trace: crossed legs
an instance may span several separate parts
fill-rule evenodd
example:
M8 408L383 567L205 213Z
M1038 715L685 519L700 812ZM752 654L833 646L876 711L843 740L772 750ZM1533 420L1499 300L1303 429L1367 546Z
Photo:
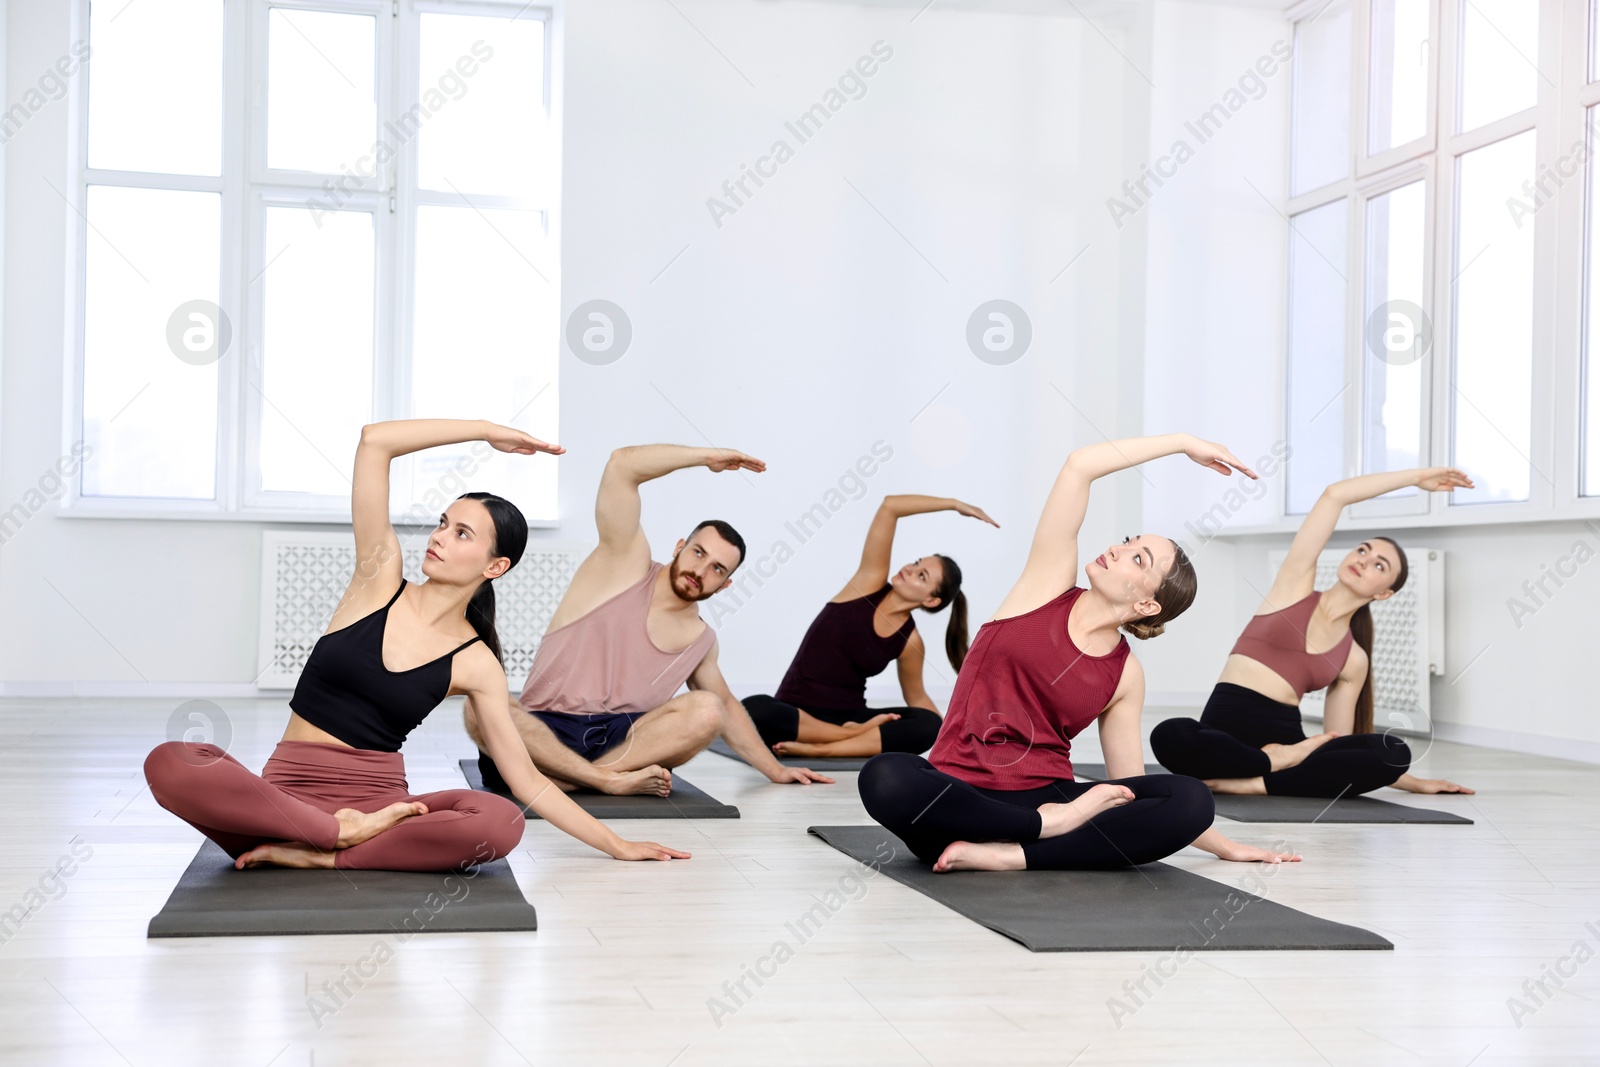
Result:
M672 770L702 751L721 733L723 709L719 697L701 690L679 695L635 720L624 738L589 759L570 748L538 717L523 711L512 695L513 722L536 767L565 792L583 788L614 794L670 794ZM484 745L475 710L469 699L464 707L464 722L468 735L482 752Z

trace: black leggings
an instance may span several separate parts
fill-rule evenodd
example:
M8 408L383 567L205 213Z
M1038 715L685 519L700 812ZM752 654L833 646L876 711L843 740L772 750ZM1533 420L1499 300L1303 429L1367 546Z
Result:
M1046 802L1069 802L1091 789L1095 783L1062 780L1045 787L1018 791L980 789L935 768L921 756L893 752L869 759L859 774L858 787L868 814L904 841L918 858L931 865L951 842L1015 841L1021 843L1028 869L1111 869L1155 862L1190 844L1213 824L1214 800L1201 781L1176 775L1151 775L1116 780L1136 793L1133 801L1097 815L1081 828L1040 841L1041 818L1036 808Z
M898 713L902 718L882 724L879 728L883 752L921 753L932 747L943 718L929 709L913 707L869 708L850 710L808 709L805 713L832 725L841 726L847 722L862 722L881 713ZM764 694L745 698L742 702L768 748L779 741L793 741L797 739L800 708Z
M1273 772L1263 744L1292 744L1305 740L1298 707L1278 702L1248 688L1229 683L1217 683L1198 721L1181 717L1160 722L1151 734L1151 750L1160 764L1172 772L1202 779L1262 777L1270 795L1331 798L1365 793L1392 784L1408 771L1412 758L1408 745L1396 735L1368 733L1343 736L1324 743L1296 767Z

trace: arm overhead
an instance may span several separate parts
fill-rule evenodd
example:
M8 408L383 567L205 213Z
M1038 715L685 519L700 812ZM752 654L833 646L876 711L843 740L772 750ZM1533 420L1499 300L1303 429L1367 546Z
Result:
M1085 517L1090 484L1100 477L1168 455L1183 453L1196 462L1228 476L1235 469L1254 479L1258 476L1223 447L1183 432L1164 435L1102 442L1077 449L1068 456L1053 485L1040 516L1022 574L995 614L998 619L1026 613L1052 600L1073 586L1078 572L1078 535Z
M641 502L639 489L642 484L683 468L703 466L715 472L734 470L765 471L765 462L736 451L714 448L695 448L673 445L641 445L621 448L613 452L604 470L597 496L595 515L600 544L598 552L618 557L636 555L648 560L648 544L641 526Z
M517 429L481 420L421 419L374 423L363 426L353 466L351 509L357 561L356 572L339 606L358 600L362 590L375 587L384 596L400 582L403 566L399 542L391 523L389 487L391 463L395 458L429 448L472 441L486 441L501 451L525 455L543 452L560 456L566 449L540 440Z
M1263 605L1278 609L1308 596L1313 590L1318 557L1330 540L1345 507L1400 489L1414 486L1430 491L1447 491L1457 488L1473 488L1472 480L1457 468L1439 467L1363 475L1333 483L1324 490L1300 526Z
M833 601L837 602L865 596L881 587L888 579L892 563L891 552L898 519L912 515L952 510L999 527L982 509L955 499L912 494L886 496L875 514L866 536L858 569Z

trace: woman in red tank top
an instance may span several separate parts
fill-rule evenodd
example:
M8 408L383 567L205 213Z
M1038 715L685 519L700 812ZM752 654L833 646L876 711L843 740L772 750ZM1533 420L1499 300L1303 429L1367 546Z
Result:
M1144 776L1140 732L1144 677L1119 628L1147 640L1188 607L1195 593L1195 572L1178 545L1163 536L1141 535L1109 548L1086 566L1087 589L1074 585L1078 564L1077 537L1085 515L1090 484L1097 478L1159 457L1180 453L1227 476L1235 469L1256 477L1224 448L1184 433L1090 445L1069 455L1044 506L1023 573L994 616L980 628L957 679L946 719L928 760L905 752L878 755L863 768L857 784L868 812L936 870L1101 869L1154 862L1192 843L1225 859L1274 862L1300 858L1230 841L1211 828L1215 810L1208 790L1196 779L1168 774ZM1089 723L1097 721L1111 781L1093 786L1073 780L1069 740Z
M1167 770L1203 779L1215 792L1336 798L1390 786L1418 793L1473 792L1443 779L1420 779L1410 774L1411 750L1397 735L1374 733L1372 661L1373 630L1370 603L1388 598L1404 586L1409 564L1397 542L1379 535L1356 545L1341 562L1337 584L1320 592L1313 589L1317 562L1346 506L1409 487L1440 492L1473 485L1459 469L1441 467L1365 475L1329 485L1305 518L1268 593L1236 643L1199 721L1183 717L1164 721L1151 733L1152 752ZM1306 692L1326 688L1323 733L1307 738L1302 729L1299 703Z

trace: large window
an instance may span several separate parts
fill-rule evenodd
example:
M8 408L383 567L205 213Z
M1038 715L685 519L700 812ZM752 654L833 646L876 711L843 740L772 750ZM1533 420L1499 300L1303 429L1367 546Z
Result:
M71 507L90 512L338 518L348 515L350 461L362 423L387 418L486 418L557 438L558 256L554 238L559 144L548 72L548 10L496 0L143 0L133 5L90 3L87 89L81 114L80 355L75 401L88 457ZM474 480L514 499L534 521L555 519L555 466L462 446L413 456L396 469L394 515L429 522L425 499L459 486L461 460L471 459Z
M1597 513L1600 493L1600 384L1595 369L1600 341L1599 235L1593 109L1600 105L1595 5L1544 0L1337 0L1295 8L1295 97L1291 109L1286 428L1294 450L1285 503L1289 515L1305 513L1324 484L1342 475L1437 465L1458 465L1474 478L1477 489L1445 495L1400 491L1357 507L1356 518L1472 521ZM1585 240L1571 240L1583 219Z

